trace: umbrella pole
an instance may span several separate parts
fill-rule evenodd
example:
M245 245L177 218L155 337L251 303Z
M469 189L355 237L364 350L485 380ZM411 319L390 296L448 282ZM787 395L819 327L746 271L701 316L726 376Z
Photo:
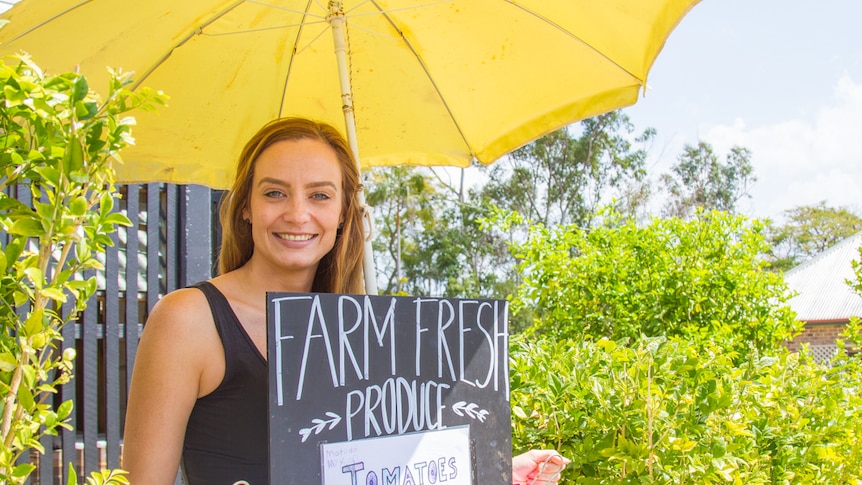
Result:
M352 99L352 89L350 84L344 28L344 15L341 1L329 1L330 14L328 18L333 35L341 88L347 138L360 174L361 170ZM378 294L376 279L376 272L372 246L373 222L371 207L367 205L364 191L360 190L358 194L358 199L365 220L364 229L366 234L363 267L366 293L372 295Z

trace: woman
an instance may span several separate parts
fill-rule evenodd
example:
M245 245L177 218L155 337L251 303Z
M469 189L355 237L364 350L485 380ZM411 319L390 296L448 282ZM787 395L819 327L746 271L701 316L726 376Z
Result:
M359 174L344 138L332 126L294 117L271 121L249 140L240 157L235 182L221 208L222 244L219 265L220 275L195 287L173 291L158 302L149 317L139 345L130 391L126 422L123 463L132 484L172 484L181 462L186 484L264 484L268 482L266 323L265 304L267 291L362 293L363 227L357 195L361 188ZM553 483L565 460L553 451L533 451L513 459L513 470L517 484L532 480L546 460L552 461L542 477Z

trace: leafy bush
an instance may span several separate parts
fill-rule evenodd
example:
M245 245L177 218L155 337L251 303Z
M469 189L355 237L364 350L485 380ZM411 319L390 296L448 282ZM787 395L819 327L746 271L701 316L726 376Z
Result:
M680 338L643 338L626 347L610 340L554 340L545 336L531 343L522 337L514 341L512 359L513 441L517 449L556 447L573 460L563 477L563 482L593 484L666 483L858 483L862 474L862 448L858 439L862 430L862 363L841 353L829 366L815 363L807 353L780 351L771 357L751 356L736 365L716 345L689 342Z
M700 211L693 220L655 219L642 228L612 212L603 213L605 224L588 231L572 227L560 228L532 227L526 243L514 245L513 252L522 262L523 283L513 303L513 312L529 307L537 312L534 331L577 340L588 336L614 339L637 338L641 336L683 336L690 339L718 342L727 351L743 356L753 349L774 349L800 331L802 327L786 303L788 291L781 275L764 271L759 257L767 248L762 223L726 213Z
M135 107L148 109L164 101L162 96L147 89L129 92L129 76L112 71L107 100L103 101L91 92L84 76L72 73L47 76L29 59L22 55L15 67L0 63L0 228L5 236L0 244L0 410L0 483L24 483L34 467L29 463L17 464L18 460L32 449L45 453L39 439L45 434L55 435L58 427L68 427L66 421L72 410L72 401L65 401L56 408L44 403L47 397L72 378L73 348L58 354L61 327L83 310L96 288L96 278L83 278L82 271L100 269L96 254L112 243L110 235L118 225L129 224L127 217L113 211L115 191L111 162L118 159L118 151L131 142L130 131L134 119L120 116ZM88 477L89 483L124 483L122 474L109 472ZM16 191L28 192L33 206L23 204L14 196ZM67 301L72 309L63 315L60 310Z

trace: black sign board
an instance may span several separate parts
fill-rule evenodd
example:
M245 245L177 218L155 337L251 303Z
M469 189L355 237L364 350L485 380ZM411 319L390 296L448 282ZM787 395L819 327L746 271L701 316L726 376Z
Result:
M458 299L329 294L267 293L267 317L268 321L270 484L337 485L502 484L511 483L511 429L509 396L507 302L496 300Z

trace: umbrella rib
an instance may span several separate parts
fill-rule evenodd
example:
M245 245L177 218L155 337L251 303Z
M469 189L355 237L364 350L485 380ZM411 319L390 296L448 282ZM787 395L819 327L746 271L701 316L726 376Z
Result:
M30 28L20 33L19 34L3 43L5 45L13 42L40 28L58 18L92 1L93 0L84 0L63 10L55 14Z
M371 2L380 13L398 34L406 46L413 55L425 73L434 90L437 94L450 117L458 133L468 150L473 161L479 158L466 136L460 124L454 114L449 104L432 76L425 62L398 26L394 20L385 9L381 8L376 0L371 0Z
M387 13L411 10L416 9L426 8L430 6L435 6L441 4L453 2L455 0L442 0L430 2L422 4L404 7L388 9L384 10L372 0L368 0L359 3L345 12L345 16L351 18L357 18L367 16L378 15L382 13ZM351 13L366 3L373 3L378 10L378 12L373 12L362 14L353 14Z
M582 44L607 60L612 64L616 66L621 70L640 82L642 86L646 81L634 74L603 52L597 49L571 31L567 30L557 23L542 15L522 5L515 0L502 0L547 24Z
M311 7L314 0L308 0L305 8L302 14L302 19L299 26L293 43L292 52L284 80L282 91L282 97L278 111L278 117L281 118L283 114L288 85L289 83L295 58L298 51L299 42L305 25L305 18L308 16L313 16L310 12Z
M171 56L174 51L195 36L201 34L203 29L225 15L245 2L245 0L238 0L213 16L190 32L186 36L181 39L150 67L143 74L132 86L131 90L135 90L164 62Z

